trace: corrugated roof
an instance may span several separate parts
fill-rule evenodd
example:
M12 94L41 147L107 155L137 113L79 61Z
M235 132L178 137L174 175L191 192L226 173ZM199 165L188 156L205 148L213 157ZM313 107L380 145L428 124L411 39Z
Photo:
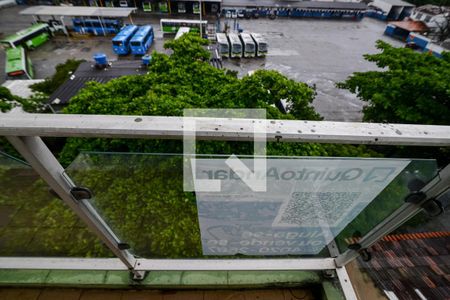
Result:
M397 27L401 28L410 32L425 32L429 31L429 29L426 25L426 24L421 21L407 20L405 21L398 21L388 23L391 24Z
M367 5L365 3L345 2L337 2L315 1L287 1L265 0L251 1L253 0L224 0L222 6L227 7L281 7L285 8L292 7L290 8L313 9L329 9L352 10L363 10L367 9Z
M87 82L93 81L101 83L105 83L115 78L127 75L142 75L147 73L146 69L141 67L141 60L134 60L132 61L117 61L112 63L111 67L104 69L97 69L93 66L93 62L85 62L80 65L74 74L51 95L49 103L52 104L65 104L69 102L71 98L77 94L79 90L83 88Z
M393 6L400 6L415 7L415 5L401 0L382 0L380 1L385 2L391 4Z
M25 9L20 12L21 15L58 16L79 16L102 17L128 17L136 8L123 8L101 7L77 6L32 6Z
M428 4L416 8L415 11L424 13L432 15L437 15L446 13L450 13L450 6L440 6Z

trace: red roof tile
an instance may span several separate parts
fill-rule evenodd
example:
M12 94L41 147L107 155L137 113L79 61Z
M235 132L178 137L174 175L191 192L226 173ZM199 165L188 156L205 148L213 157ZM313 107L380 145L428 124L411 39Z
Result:
M410 32L425 32L429 31L429 29L426 25L426 24L421 21L407 20L403 20L405 21L398 21L388 23L391 24L399 28L401 28Z

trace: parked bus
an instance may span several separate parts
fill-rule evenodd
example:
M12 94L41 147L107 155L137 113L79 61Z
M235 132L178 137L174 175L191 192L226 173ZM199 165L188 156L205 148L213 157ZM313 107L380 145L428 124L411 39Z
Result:
M154 38L154 32L152 26L148 25L144 25L146 26L139 27L138 31L135 33L131 40L130 45L131 49L131 53L135 55L144 55L150 47L152 45Z
M33 49L41 45L46 42L49 38L50 34L50 29L48 24L44 23L37 23L12 35L8 36L1 41L1 43L6 44L10 47L24 46L29 49Z
M125 55L129 54L130 50L130 41L135 33L137 32L138 28L136 25L127 25L112 39L113 49L114 52L119 55Z
M104 18L101 20L97 19L83 18L72 18L73 26L73 30L78 33L87 34L87 33L96 35L113 34L119 32L123 24L121 20L117 19L112 19Z
M222 57L229 57L230 55L230 45L225 33L216 33L216 37L218 48L219 55Z
M230 54L231 57L241 57L243 49L241 41L238 35L234 33L229 33L228 36L230 44L231 49Z
M34 75L32 65L30 60L27 56L24 48L20 46L6 49L6 57L5 70L7 79L33 79Z
M174 39L176 40L180 38L183 35L190 32L190 28L188 27L180 27Z
M267 55L268 50L268 46L267 42L261 35L261 34L256 33L252 33L251 36L253 39L255 43L256 47L256 55L259 56L263 56Z
M241 33L240 36L243 46L243 56L246 57L255 57L255 43L250 34L246 33Z
M164 35L165 34L175 34L177 33L179 28L182 27L189 27L191 32L199 32L200 30L200 26L202 26L202 31L205 36L207 32L207 21L205 20L199 21L201 20L194 20L172 19L161 19L160 22L161 29Z

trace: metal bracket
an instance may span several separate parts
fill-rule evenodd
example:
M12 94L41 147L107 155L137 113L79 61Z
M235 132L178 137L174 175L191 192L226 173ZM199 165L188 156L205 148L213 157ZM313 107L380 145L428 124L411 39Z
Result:
M421 208L431 217L435 217L443 213L444 209L441 202L438 200L434 198L427 199L426 200L427 196L424 192L420 191L410 193L408 196L405 197L405 202L409 203L418 204L422 203Z
M147 274L147 272L145 271L140 271L132 270L130 274L133 281L140 281L144 280Z
M421 202L426 199L427 195L422 191L416 191L409 194L405 197L404 201L410 203L417 204Z
M336 277L336 273L335 270L326 270L322 271L323 276L328 279L331 279Z
M372 256L370 252L365 248L366 249L362 249L359 251L360 257L361 257L363 261L367 262L371 260Z
M80 201L83 200L88 200L92 198L92 194L90 190L88 188L82 187L74 187L70 189L70 193L75 199L76 200Z
M366 262L370 261L372 257L370 252L369 252L367 248L362 248L361 244L357 243L353 243L355 244L351 244L347 247L351 250L357 251L362 259Z
M362 247L361 244L357 243L355 243L348 245L348 248L355 251L359 251Z
M438 200L434 198L431 198L421 205L421 206L426 213L427 213L429 217L435 217L442 214L444 211L444 209L442 203Z

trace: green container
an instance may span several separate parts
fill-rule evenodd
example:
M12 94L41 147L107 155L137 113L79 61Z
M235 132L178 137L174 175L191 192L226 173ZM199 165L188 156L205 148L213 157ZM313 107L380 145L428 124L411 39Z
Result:
M48 33L43 33L29 40L25 43L28 49L34 49L48 41L49 37Z

